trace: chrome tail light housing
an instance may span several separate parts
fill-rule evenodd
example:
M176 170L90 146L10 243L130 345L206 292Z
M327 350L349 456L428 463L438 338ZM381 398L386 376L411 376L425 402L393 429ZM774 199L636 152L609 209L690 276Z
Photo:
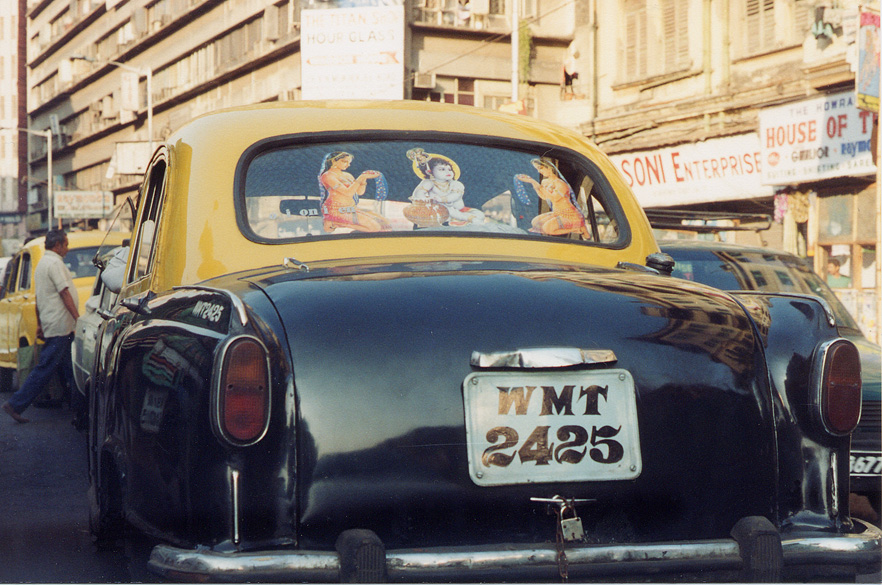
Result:
M271 401L269 360L266 348L258 339L250 336L239 336L230 339L221 347L218 355L212 399L212 425L215 432L225 442L238 446L247 446L255 444L263 438L268 430Z
M815 409L815 415L824 431L835 436L844 436L854 431L860 419L861 411L861 367L859 351L853 343L844 339L837 339L820 344L815 352L812 381L814 392L813 405Z

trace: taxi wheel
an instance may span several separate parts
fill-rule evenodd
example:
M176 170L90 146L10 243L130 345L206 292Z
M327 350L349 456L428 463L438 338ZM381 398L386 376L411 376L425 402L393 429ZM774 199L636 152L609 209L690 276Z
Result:
M119 546L119 540L125 536L125 523L122 510L122 486L120 476L113 464L104 464L102 469L101 478L94 487L94 496L95 500L90 507L90 529L97 547L105 549L113 549Z

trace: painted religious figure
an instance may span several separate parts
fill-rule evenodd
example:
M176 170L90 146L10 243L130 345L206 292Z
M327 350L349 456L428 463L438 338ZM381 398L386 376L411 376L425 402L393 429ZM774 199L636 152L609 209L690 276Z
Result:
M456 162L443 155L426 153L423 149L415 148L408 151L406 155L412 162L414 173L422 180L414 190L410 198L414 203L421 202L428 204L439 204L446 209L448 218L447 222L449 226L462 226L474 223L483 223L485 218L484 214L481 210L467 207L464 202L464 185L459 181L460 169Z
M530 161L541 177L541 182L526 174L517 174L516 180L532 185L538 196L548 202L551 211L536 216L532 221L531 231L547 235L564 235L572 233L580 233L584 239L589 239L590 235L586 226L584 215L580 209L573 190L569 184L563 177L557 167L552 162L537 158Z
M339 151L329 153L324 157L318 179L322 198L321 203L324 231L331 232L338 228L350 228L354 230L367 232L388 231L392 229L388 220L378 213L358 208L359 197L365 193L368 180L377 180L377 202L385 200L386 190L382 173L375 170L365 170L356 178L347 171L353 160L353 155L346 152Z

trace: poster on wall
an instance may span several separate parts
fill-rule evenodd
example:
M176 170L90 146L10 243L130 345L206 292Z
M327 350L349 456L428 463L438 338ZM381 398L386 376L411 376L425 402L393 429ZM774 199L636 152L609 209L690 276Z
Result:
M878 12L870 12L866 11L860 13L860 22L858 34L858 69L856 73L856 89L858 105L860 109L878 113L880 97L880 16Z
M873 129L873 113L858 108L856 94L851 90L761 110L759 120L762 155L762 181L768 185L787 185L848 176L863 176L875 174L876 168L872 160L871 141Z
M655 207L765 197L772 197L774 189L761 183L760 160L761 156L759 138L755 132L737 136L709 140L653 150L610 155L610 159L621 173L643 207Z
M404 45L405 25L403 0L302 0L301 27L302 98L306 100L341 99L404 99Z

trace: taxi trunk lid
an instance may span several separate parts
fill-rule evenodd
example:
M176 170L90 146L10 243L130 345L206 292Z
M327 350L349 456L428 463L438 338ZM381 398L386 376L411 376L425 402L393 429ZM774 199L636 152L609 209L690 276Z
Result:
M298 498L296 509L300 546L332 548L337 534L352 527L374 530L389 547L554 541L558 520L539 499L557 496L587 500L576 507L589 542L627 542L726 537L739 518L756 515L775 519L775 444L767 379L748 317L728 295L707 287L657 276L607 269L571 271L557 267L463 264L455 270L428 267L375 271L370 275L313 272L265 281L264 286L285 323L292 360L298 412L296 443ZM489 354L525 348L577 348L609 351L615 359L565 368L481 367L473 363L474 352ZM522 407L531 417L522 428L497 421L475 422L475 413L493 411L496 398L477 398L468 389L475 379L475 387L506 388L511 421ZM592 463L595 471L573 472L569 458ZM614 392L626 394L618 412L609 412ZM613 459L621 467L608 473L602 461ZM594 410L600 423L576 416Z

